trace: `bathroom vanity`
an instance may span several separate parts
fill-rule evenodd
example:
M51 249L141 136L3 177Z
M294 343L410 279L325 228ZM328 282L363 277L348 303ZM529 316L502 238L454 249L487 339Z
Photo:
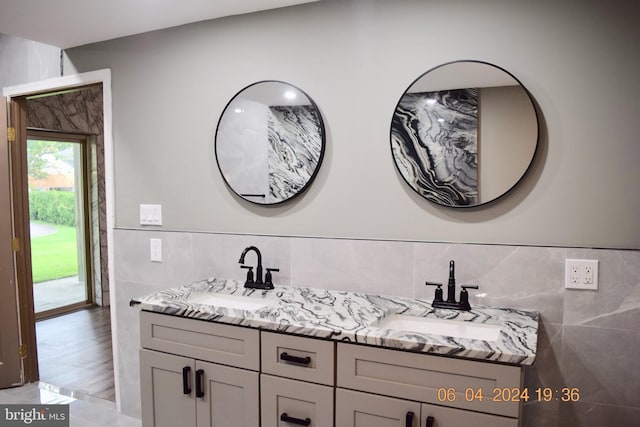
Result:
M537 337L538 313L527 311L478 307L466 312L430 308L428 301L306 288L278 287L272 291L245 290L240 282L212 279L134 299L132 303L140 306L141 348L140 352L143 426L195 425L200 426L403 426L520 426L521 403L511 391L523 388L523 367L534 362ZM492 341L424 333L421 321L416 319L454 324L461 329L448 334L476 334L464 330L464 323L500 328ZM398 316L416 323L396 322ZM414 330L399 330L404 324Z

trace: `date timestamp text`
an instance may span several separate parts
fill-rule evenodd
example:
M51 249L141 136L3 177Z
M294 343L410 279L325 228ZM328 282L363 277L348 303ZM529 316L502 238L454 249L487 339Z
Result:
M565 387L559 388L552 388L548 387L531 389L523 388L496 387L491 390L485 390L481 388L472 388L458 389L451 387L441 387L437 389L437 400L440 402L450 402L461 401L472 402L477 401L506 402L533 401L550 402L554 401L569 402L576 402L580 400L580 392L578 388Z

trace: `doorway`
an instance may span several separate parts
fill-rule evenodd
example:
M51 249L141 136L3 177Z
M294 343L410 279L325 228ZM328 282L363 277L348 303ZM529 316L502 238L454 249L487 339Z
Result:
M104 335L109 344L116 341L111 332L111 321L116 318L113 293L109 291L109 278L113 276L113 169L113 148L111 130L111 79L109 69L90 72L5 88L2 93L8 97L10 156L11 170L18 166L24 173L21 177L13 174L11 196L2 193L2 203L13 208L12 243L15 260L17 283L20 351L22 366L20 373L23 383L39 380L38 363L38 351L36 341L36 324L31 273L30 222L28 212L20 211L20 206L27 207L29 198L26 159L27 128L41 130L88 134L99 147L97 160L94 152L91 156L90 174L92 179L96 173L101 173L98 188L90 194L91 215L98 215L90 219L95 228L98 223L100 229L92 229L90 233L94 239L91 243L94 255L103 259L92 259L93 298L101 307L103 318L108 319L108 331ZM118 351L110 345L108 352L113 359L112 377L116 377L116 405L119 406L117 388L117 358L113 357ZM86 101L79 93L86 88L93 88L99 95ZM40 321L56 320L92 309L80 311ZM61 104L48 106L45 100L59 99ZM87 118L89 129L84 130L77 125ZM45 123L35 123L31 120L44 117ZM61 121L65 121L65 128L57 128ZM45 109L38 113L35 109ZM46 125L47 121L55 126Z
M89 188L97 184L90 182L88 174L88 140L86 136L27 130L27 157L28 189L34 309L36 320L58 315L90 306L93 302L90 223Z

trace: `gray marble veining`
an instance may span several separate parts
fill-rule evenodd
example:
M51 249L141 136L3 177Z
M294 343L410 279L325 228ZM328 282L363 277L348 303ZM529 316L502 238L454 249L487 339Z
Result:
M322 289L277 286L274 291L261 291L244 288L241 282L233 280L209 279L132 299L131 304L139 304L141 309L172 315L245 326L320 338L426 353L530 366L536 358L537 335L539 312L502 308L476 307L467 312L453 310L433 309L430 303L417 299ZM375 326L376 322L391 314L399 314L438 319L446 319L501 326L501 333L495 342L389 329ZM196 303L191 300L208 294L222 294L246 297L268 303L264 307L251 311Z
M421 195L431 201L446 206L464 206L478 204L478 146L477 142L478 120L478 89L471 88L419 93L406 93L402 98L394 114L392 124L392 144L394 157L397 165L405 180Z
M268 173L269 195L272 202L282 201L301 191L311 180L317 169L322 157L322 127L318 111L314 106L270 106L268 112L267 132L268 136Z

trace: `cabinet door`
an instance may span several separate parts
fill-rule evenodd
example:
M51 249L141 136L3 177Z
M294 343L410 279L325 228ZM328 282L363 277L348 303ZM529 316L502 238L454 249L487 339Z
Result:
M157 427L196 426L196 402L194 398L192 383L195 364L193 359L142 349L140 353L141 387L141 401L142 427Z
M336 427L419 427L420 417L420 403L348 390L337 388L336 393Z
M259 427L259 373L200 361L196 361L194 392L196 396L197 427Z
M421 426L425 427L457 427L462 426L485 427L518 427L518 421L517 419L456 409L436 405L422 404Z
M333 391L332 387L271 376L262 374L261 379L261 389L262 427L292 427L298 425L313 427L328 427L333 425Z

